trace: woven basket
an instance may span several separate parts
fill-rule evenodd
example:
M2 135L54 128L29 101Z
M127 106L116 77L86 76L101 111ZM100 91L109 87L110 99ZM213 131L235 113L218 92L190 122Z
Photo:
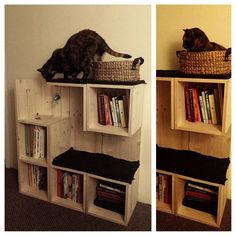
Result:
M181 72L189 74L227 74L231 72L231 55L229 56L227 61L225 61L225 52L227 51L218 51L196 52L188 52L182 51L184 52L179 53L179 57L180 69Z
M138 65L136 69L132 69L132 67L133 61L127 60L123 61L119 61L101 62L94 62L93 69L93 78L96 80L100 80L119 81L131 81L140 80L139 67Z

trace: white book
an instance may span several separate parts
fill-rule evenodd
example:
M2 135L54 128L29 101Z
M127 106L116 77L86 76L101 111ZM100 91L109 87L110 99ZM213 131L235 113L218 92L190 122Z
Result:
M39 127L39 157L42 158L46 158L45 151L45 135L46 137L45 132L45 128L41 127Z
M113 126L118 126L116 114L115 116L115 110L114 112L115 109L114 108L113 101L110 101L110 108L112 116Z
M121 127L126 127L126 121L124 109L124 103L122 99L119 99L118 102L119 107L120 119L121 123Z
M206 120L206 116L204 108L203 100L201 95L199 95L199 99L201 111L203 120L203 123L207 123Z
M201 92L202 96L203 105L205 116L205 117L206 122L204 123L209 123L208 120L208 116L206 104L205 92L203 91Z
M113 126L119 126L118 121L118 117L116 105L116 101L117 97L112 97L112 101L114 110L114 114L116 123L117 124Z

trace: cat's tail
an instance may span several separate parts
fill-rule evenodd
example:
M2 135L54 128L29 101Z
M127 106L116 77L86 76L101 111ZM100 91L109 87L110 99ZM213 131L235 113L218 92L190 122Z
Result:
M113 50L107 45L106 46L106 52L109 53L109 54L114 56L117 57L128 58L126 59L133 57L131 55L124 53L120 53Z

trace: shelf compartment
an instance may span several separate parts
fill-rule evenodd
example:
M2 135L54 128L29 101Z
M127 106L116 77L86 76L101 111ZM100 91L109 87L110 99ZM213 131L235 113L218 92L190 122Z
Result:
M162 197L157 197L159 196L157 195L161 193L156 192L156 206L157 210L158 210L169 213L174 214L174 176L172 173L160 170L157 170L156 172L156 176L160 176L161 175L166 176L170 179L167 180L170 181L169 185L168 194L170 194L170 198L168 202L167 202L160 198ZM157 185L159 181L157 179L156 183ZM164 188L161 190L162 192L165 187L162 187ZM158 191L158 187L156 186L157 187L157 191ZM166 185L166 182L165 183ZM165 196L165 193L164 194Z
M129 184L122 182L104 178L98 176L92 175L88 175L87 178L87 195L86 193L87 201L87 213L96 216L119 224L126 225L128 221L128 216L129 212L128 205L128 201ZM124 189L124 203L118 204L118 207L123 211L123 213L119 213L112 210L110 210L105 207L97 206L94 202L97 197L97 191L96 191L98 183L104 183L104 181L108 183L117 185L121 187L121 189ZM111 203L112 207L116 207L117 205L116 203Z
M134 134L141 126L142 110L142 106L141 106L143 99L143 84L133 86L115 85L100 85L88 84L87 87L87 130L90 131L103 133L117 135L126 136L130 136ZM123 103L125 111L126 127L117 126L111 125L103 125L99 123L99 118L98 112L99 114L98 103L98 94L107 94L113 97L120 97L121 101L122 101L124 95L125 99L122 103Z
M53 165L51 176L52 186L51 201L56 204L62 206L75 210L84 212L85 208L84 209L85 195L85 180L84 173L76 171L72 171L71 169L66 168L62 168L54 166ZM66 185L65 187L68 191L67 196L63 196L64 194L64 184ZM77 184L77 189L73 190L75 186L74 184Z
M186 176L176 175L175 184L176 197L175 195L176 206L175 207L176 215L189 219L197 221L201 223L207 224L215 227L219 227L221 222L222 216L222 214L224 207L222 204L223 198L222 199L222 194L225 188L222 185L200 180L187 177ZM187 181L192 181L197 183L204 184L210 186L212 186L218 189L217 203L216 204L217 212L216 214L212 214L186 206L183 205L183 201L185 196L185 185Z
M18 169L19 173L19 186L20 192L26 195L48 201L48 190L47 192L48 184L48 169L44 167L29 164L19 161ZM42 168L45 169L41 173ZM32 168L37 167L34 169Z
M171 101L174 102L174 110L172 116L174 116L174 128L180 130L193 132L209 134L218 135L225 135L229 128L231 123L230 110L231 102L230 98L231 90L231 84L230 80L210 79L203 79L175 78L174 83L174 95L175 99ZM214 88L220 86L223 92L222 111L222 124L218 125L212 124L207 124L199 121L195 122L191 122L186 119L185 104L185 96L184 87L189 86L197 86L201 85L204 87L210 87Z
M26 161L28 161L27 160L33 164L35 160L35 163L41 163L41 165L45 165L47 162L47 129L46 127L32 124L24 123L18 123L18 138L17 140L19 144L19 155L21 160Z

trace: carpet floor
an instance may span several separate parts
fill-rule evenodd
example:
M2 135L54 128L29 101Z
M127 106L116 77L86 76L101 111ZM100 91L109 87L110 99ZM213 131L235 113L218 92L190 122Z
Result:
M107 221L79 212L72 210L47 202L26 196L18 192L17 170L13 169L5 169L5 230L8 231L151 231L151 206L147 204L138 203L131 218L128 226L123 226Z
M221 227L219 228L213 227L193 221L185 219L184 218L161 212L157 211L156 223L157 231L231 231L231 202L232 201L228 200L227 201L224 213L222 220Z

